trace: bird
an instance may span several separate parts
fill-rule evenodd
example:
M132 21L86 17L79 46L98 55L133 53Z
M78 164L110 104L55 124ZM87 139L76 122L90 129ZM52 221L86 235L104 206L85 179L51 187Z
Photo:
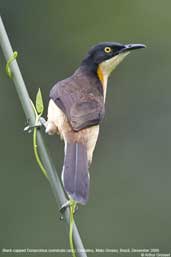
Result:
M91 48L81 62L79 66L72 75L67 78L56 83L50 91L47 115L46 132L50 135L58 134L64 141L64 159L62 173L61 177L64 189L70 199L72 199L77 203L84 205L88 202L90 182L89 168L92 161L94 151L98 138L100 125L104 117L105 111L105 107L108 79L112 72L131 51L147 47L143 44L123 44L115 42L103 42L97 44Z

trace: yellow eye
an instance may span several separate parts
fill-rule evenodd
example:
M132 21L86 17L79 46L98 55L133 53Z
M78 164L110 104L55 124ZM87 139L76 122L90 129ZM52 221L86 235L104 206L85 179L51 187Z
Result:
M105 47L104 49L105 53L109 53L113 50L109 47Z

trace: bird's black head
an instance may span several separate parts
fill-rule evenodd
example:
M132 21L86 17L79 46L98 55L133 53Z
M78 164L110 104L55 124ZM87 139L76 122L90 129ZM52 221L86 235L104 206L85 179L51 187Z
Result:
M145 45L139 44L126 44L126 45L114 42L104 42L96 45L90 49L87 55L82 62L82 65L86 65L87 67L93 71L97 71L99 65L103 64L101 63L106 63L106 66L108 66L110 71L114 69L124 58L129 52L136 49L143 48L145 47Z

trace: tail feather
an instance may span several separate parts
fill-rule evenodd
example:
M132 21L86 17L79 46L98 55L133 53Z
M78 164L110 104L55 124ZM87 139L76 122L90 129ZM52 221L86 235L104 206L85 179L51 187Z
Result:
M69 195L76 201L82 204L86 204L88 200L89 188L89 178L88 167L87 150L85 145L78 143L67 143L66 150L62 175L63 178L64 188Z

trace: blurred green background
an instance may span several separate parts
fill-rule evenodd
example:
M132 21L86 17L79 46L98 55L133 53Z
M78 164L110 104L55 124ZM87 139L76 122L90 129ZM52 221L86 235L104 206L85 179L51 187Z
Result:
M149 48L131 53L115 71L109 80L106 108L106 115L102 126L91 169L91 189L89 203L84 207L80 207L76 219L80 233L86 248L159 248L161 252L169 252L171 248L171 152L171 41L171 1L147 0L110 0L106 1L98 0L88 1L28 0L0 0L0 11L10 38L14 50L19 52L18 62L31 97L34 101L37 90L41 88L46 108L47 108L49 90L55 82L68 76L77 68L90 46L102 41L116 41L124 43L145 43ZM5 64L3 55L0 50L0 122L1 126L0 141L0 218L0 248L68 248L68 236L65 223L60 221L57 207L49 185L36 164L33 153L32 144L32 135L24 134L23 129L26 121L13 83L7 77L4 70ZM60 176L63 159L63 144L58 137L45 137ZM92 256L114 256L109 254L95 254ZM31 254L31 256L41 256L41 254ZM67 253L59 256L69 256ZM131 256L140 256L140 254L135 254ZM123 254L124 257L132 255Z

